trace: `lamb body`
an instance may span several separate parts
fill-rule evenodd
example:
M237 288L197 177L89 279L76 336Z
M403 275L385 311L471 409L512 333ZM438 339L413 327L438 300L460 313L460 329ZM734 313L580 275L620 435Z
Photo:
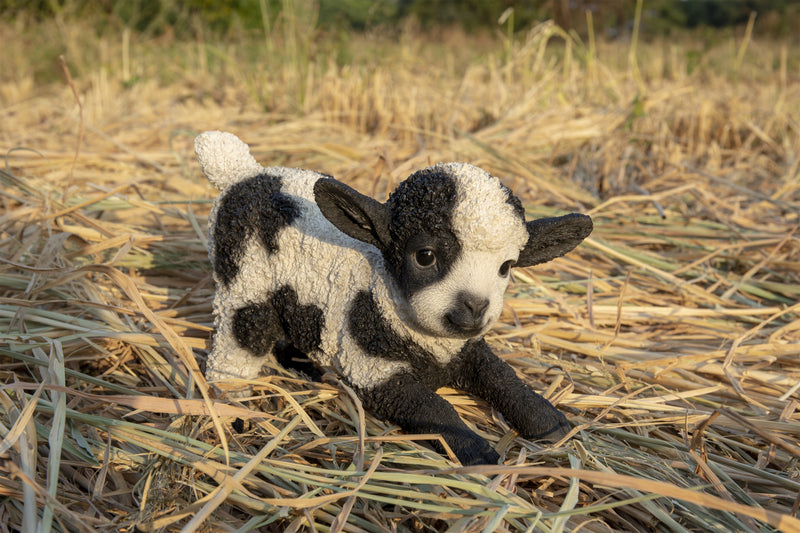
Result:
M582 241L593 229L589 217L575 214L525 223L521 202L495 178L475 166L455 163L439 165L414 173L381 204L324 175L312 171L259 165L250 155L248 146L229 133L207 132L196 138L195 146L203 171L222 192L215 201L209 219L209 252L217 288L214 303L216 334L205 372L209 380L255 379L267 355L279 346L307 354L317 365L334 370L354 388L370 411L414 433L440 433L463 464L496 463L500 456L459 418L452 406L434 392L441 386L459 387L488 401L526 438L554 440L564 435L568 425L563 414L521 382L512 369L492 352L482 338L500 314L511 265L535 265L566 253Z

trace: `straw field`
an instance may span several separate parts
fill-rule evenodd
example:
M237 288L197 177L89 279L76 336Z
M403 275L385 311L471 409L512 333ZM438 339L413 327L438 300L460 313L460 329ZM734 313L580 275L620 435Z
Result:
M699 40L603 42L577 39L546 22L511 40L446 31L424 36L411 25L381 34L343 36L318 32L302 13L285 19L265 36L236 40L146 38L126 30L104 34L85 21L2 22L3 50L0 67L0 414L0 531L545 531L800 531L800 130L800 56L796 45L754 39L744 30L705 44ZM579 210L594 217L595 233L573 252L551 263L515 272L502 318L486 339L528 383L560 406L575 427L567 441L545 448L521 439L485 403L452 390L440 391L504 458L500 465L463 468L425 445L430 436L409 435L367 413L347 386L329 373L318 383L269 362L250 402L236 403L217 396L201 375L212 332L213 285L206 253L207 214L215 192L200 173L191 146L195 135L210 128L235 132L268 165L300 166L326 172L379 199L414 170L438 161L465 160L500 176L524 200L529 218ZM61 44L59 49L41 46L46 34Z

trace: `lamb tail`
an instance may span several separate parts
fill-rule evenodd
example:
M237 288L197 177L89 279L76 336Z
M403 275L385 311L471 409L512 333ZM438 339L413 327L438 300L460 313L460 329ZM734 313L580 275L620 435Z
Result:
M208 131L197 136L194 142L194 147L202 170L212 184L220 190L224 190L228 187L243 180L260 174L264 169L251 155L247 144L231 133L216 131Z

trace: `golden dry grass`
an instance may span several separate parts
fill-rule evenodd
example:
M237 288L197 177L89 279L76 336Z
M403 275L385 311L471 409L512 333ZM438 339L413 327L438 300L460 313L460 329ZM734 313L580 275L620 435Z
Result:
M351 60L338 62L323 44L304 51L301 28L279 34L262 44L154 41L105 37L90 50L81 25L60 25L81 106L66 83L40 85L20 57L31 50L30 28L6 26L9 46L0 93L0 151L3 155L0 227L0 531L486 531L799 531L800 479L800 242L797 236L800 208L800 92L797 47L740 38L709 49L689 74L692 43L583 44L545 23L512 44L448 33L440 42L401 30L394 41L365 35L350 41ZM369 414L334 375L317 384L275 366L256 384L254 401L236 405L214 399L198 369L208 349L213 288L206 256L206 215L214 192L201 175L190 147L195 134L208 129L230 130L251 144L255 157L266 164L308 167L327 172L379 198L413 170L441 160L466 160L502 177L524 200L531 218L571 210L592 214L596 229L591 238L566 258L515 274L504 315L488 339L531 385L561 405L575 426L571 440L545 449L520 439L485 404L451 390L441 391L505 458L501 466L462 468ZM231 415L250 421L245 432L232 431L226 421Z

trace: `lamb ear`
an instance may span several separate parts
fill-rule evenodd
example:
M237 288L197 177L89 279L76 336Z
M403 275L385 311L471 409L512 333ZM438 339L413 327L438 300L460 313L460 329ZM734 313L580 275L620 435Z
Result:
M528 242L521 252L516 265L524 267L543 263L564 255L581 243L592 232L593 224L591 218L585 215L575 213L559 217L545 218L526 222L529 237Z
M314 185L315 200L323 215L335 226L344 233L358 240L375 246L382 250L386 249L390 240L388 228L390 215L387 207L381 203L332 178L321 178Z

